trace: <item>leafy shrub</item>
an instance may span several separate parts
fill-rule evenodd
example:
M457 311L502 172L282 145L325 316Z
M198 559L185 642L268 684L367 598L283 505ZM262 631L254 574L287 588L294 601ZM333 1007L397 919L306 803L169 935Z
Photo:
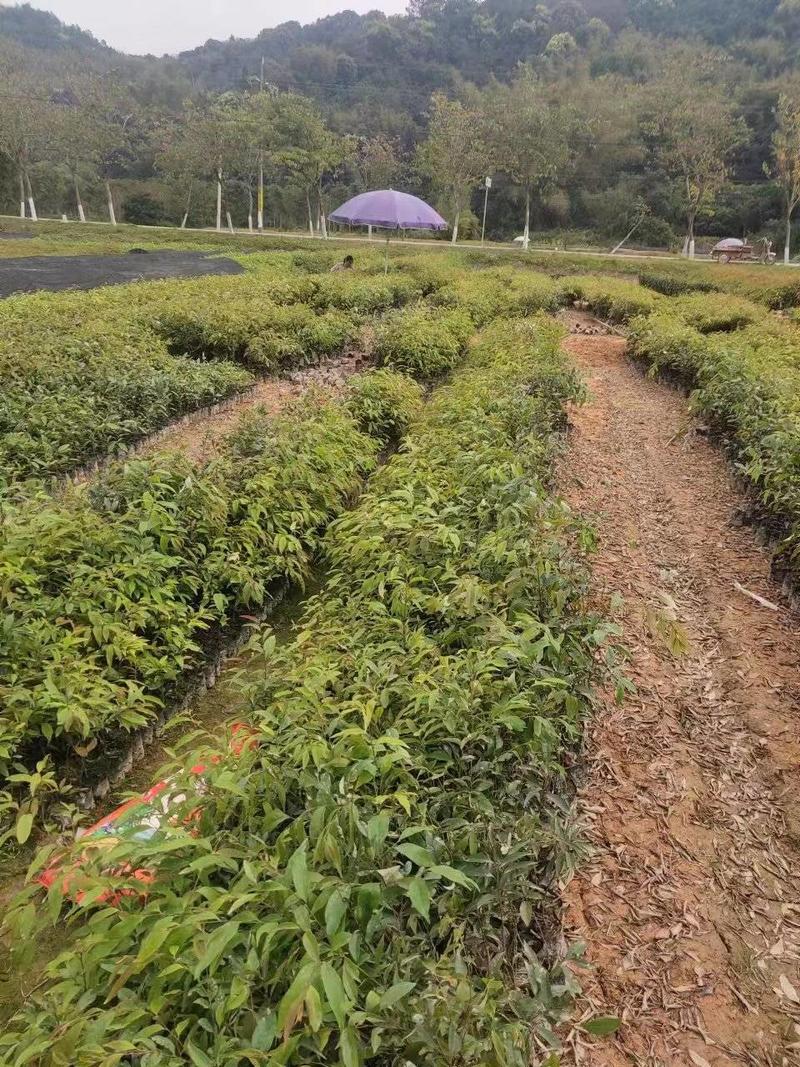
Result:
M637 315L645 315L657 310L663 304L661 297L631 281L604 276L587 275L564 278L560 280L559 289L562 302L584 301L592 311L601 317L614 322L625 322Z
M251 415L223 444L219 455L197 469L182 455L156 455L114 467L98 482L55 499L42 495L5 507L0 558L2 627L11 637L0 645L0 690L7 713L0 724L0 772L8 773L11 758L37 758L44 750L61 757L105 729L141 725L200 654L198 641L208 626L223 626L240 611L264 607L277 581L303 582L324 526L345 504L374 460L377 443L363 435L341 407L313 400L277 420L263 413Z
M531 314L546 310L555 310L558 305L558 291L556 285L548 276L532 272L512 269L496 269L462 274L436 290L429 299L431 305L452 308L461 308L469 314L477 326L486 325L495 318L523 314Z
M339 312L318 314L309 306L297 303L286 306L276 306L263 301L229 299L220 304L200 307L183 306L165 310L152 320L153 328L168 344L171 351L185 353L196 359L230 359L263 369L308 362L341 349L356 330L356 322Z
M380 365L421 378L432 377L452 368L460 357L473 330L472 320L464 311L437 311L422 307L410 307L389 316L379 324L376 333L375 354Z
M676 296L696 292L701 292L705 293L714 291L715 287L711 282L673 275L648 272L641 272L639 276L640 285L666 296Z
M697 294L678 297L670 304L670 310L688 324L705 333L737 330L742 327L763 319L768 313L764 308L744 298L721 294L708 295Z
M332 529L326 543L330 573L294 638L280 649L267 633L258 642L269 667L249 696L259 744L209 767L199 821L187 833L179 818L145 846L131 841L104 854L102 864L157 865L159 874L146 895L97 910L72 949L51 965L51 983L35 991L0 1039L0 1048L28 1058L38 1049L67 1048L74 1063L98 1063L113 1048L128 1057L173 1067L183 1062L230 1064L277 1057L288 1067L311 1063L411 1062L429 1067L456 1060L464 1067L524 1067L562 1014L575 983L563 965L545 969L533 917L552 892L567 862L552 796L564 782L564 750L577 744L604 630L583 611L584 574L564 551L572 521L566 509L549 499L541 481L550 467L551 402L537 395L537 382L570 381L557 348L558 333L529 322L498 327L413 426L407 449L388 462L357 509ZM24 954L34 919L28 892L6 919L11 942ZM84 911L104 879L87 875ZM54 889L48 907L54 916L62 903Z
M741 471L752 483L765 510L780 519L786 531L784 549L796 575L800 570L800 344L793 328L777 322L758 323L731 334L704 335L666 313L631 322L632 351L655 367L675 367L694 383L693 405L734 448Z
M412 420L419 414L423 394L420 386L406 375L387 370L373 370L355 377L349 385L347 407L357 424L365 433L383 440L395 439L405 433Z
M352 271L329 274L319 279L316 292L312 302L317 308L338 308L364 315L402 306L421 297L421 290L414 280L399 274L371 276Z

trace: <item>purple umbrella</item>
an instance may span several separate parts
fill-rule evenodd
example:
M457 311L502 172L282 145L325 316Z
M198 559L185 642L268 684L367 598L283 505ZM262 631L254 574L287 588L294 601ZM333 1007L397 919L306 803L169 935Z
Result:
M334 222L371 226L388 229L418 229L441 230L446 229L448 224L438 213L421 199L412 195L392 190L380 190L360 194L352 198L328 216Z
M418 197L389 189L369 192L357 195L330 214L329 218L334 222L368 226L390 230L420 229L437 230L447 229L448 224L436 211ZM388 238L387 234L386 268L388 271Z

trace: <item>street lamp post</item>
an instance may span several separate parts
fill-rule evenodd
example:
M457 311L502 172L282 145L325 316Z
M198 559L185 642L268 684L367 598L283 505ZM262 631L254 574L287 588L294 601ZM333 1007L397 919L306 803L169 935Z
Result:
M483 214L481 238L481 244L484 245L485 235L486 221L488 202L488 194L493 182L490 176L485 177L484 186L485 192Z

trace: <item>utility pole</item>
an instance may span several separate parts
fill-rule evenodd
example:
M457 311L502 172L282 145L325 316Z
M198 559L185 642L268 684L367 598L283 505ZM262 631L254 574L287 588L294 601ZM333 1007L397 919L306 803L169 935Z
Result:
M485 177L484 186L485 192L483 214L481 238L481 245L484 245L485 235L486 221L488 202L488 194L492 185L492 181L491 177L487 176Z
M259 172L257 202L257 224L259 232L263 232L264 226L264 160L263 147L259 152ZM263 56L261 58L260 83L260 93L264 93L264 72L265 60Z

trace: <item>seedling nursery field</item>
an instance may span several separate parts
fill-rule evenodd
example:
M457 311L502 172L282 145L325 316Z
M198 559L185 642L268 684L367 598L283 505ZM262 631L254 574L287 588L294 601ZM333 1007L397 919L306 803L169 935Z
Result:
M590 857L583 810L604 800L581 789L596 725L641 699L628 667L630 636L617 592L596 577L597 517L562 500L574 413L597 402L566 338L571 329L684 410L735 481L735 505L756 552L770 552L774 592L731 591L756 611L790 611L800 556L800 276L780 268L391 245L353 245L355 269L331 273L344 248L329 242L180 236L177 230L152 244L223 255L243 272L10 296L0 303L0 846L4 859L0 1063L63 1065L421 1064L484 1065L663 1062L635 1058L636 1004L592 992L597 974L622 968L629 945L608 960L564 930L564 891ZM761 993L735 986L762 1026L749 1049L796 1049L794 980L787 962ZM79 834L124 801L137 770L165 786L128 833ZM2 255L118 254L131 246L99 236L84 244L60 234L3 243ZM677 676L690 638L677 606L662 599L646 618ZM674 1063L790 1063L791 1059L737 1059L707 1024L712 1039ZM220 672L238 694L205 724L191 715ZM284 626L272 625L285 597L293 605Z

